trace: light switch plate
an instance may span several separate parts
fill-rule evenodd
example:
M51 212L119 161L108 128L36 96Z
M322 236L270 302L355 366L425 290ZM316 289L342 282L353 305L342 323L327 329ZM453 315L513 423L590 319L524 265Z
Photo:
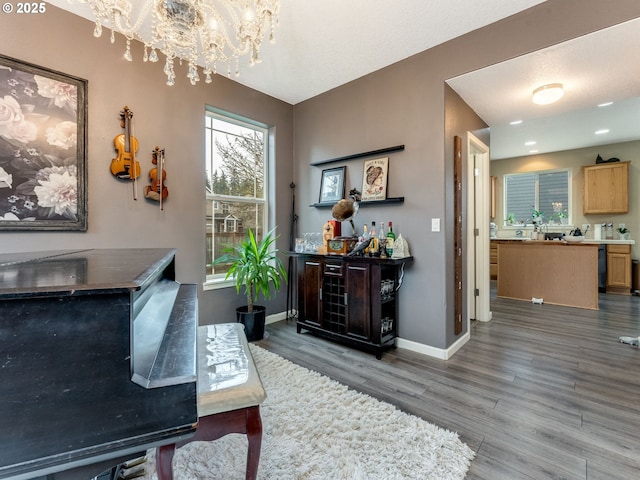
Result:
M434 232L439 232L440 230L440 219L438 218L432 218L431 221L431 231Z

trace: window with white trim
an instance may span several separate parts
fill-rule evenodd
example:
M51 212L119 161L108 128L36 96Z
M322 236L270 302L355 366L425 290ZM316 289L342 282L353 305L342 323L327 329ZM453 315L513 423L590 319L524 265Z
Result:
M542 223L570 223L570 214L571 210L570 199L570 187L571 181L569 169L548 171L511 174L504 175L504 214L505 224L510 224L510 218L517 224L532 225L533 210L541 212Z
M207 109L205 116L205 132L206 204L206 282L218 282L224 279L229 266L221 265L211 265L225 247L237 244L245 238L248 229L254 230L258 241L268 229L267 201L268 195L267 169L268 159L268 130L266 126L212 109Z

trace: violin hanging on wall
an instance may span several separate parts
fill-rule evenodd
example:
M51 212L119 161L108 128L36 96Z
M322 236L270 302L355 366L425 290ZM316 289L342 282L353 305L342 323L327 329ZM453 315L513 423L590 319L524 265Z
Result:
M168 196L168 190L165 184L166 178L166 171L164 167L164 150L156 146L152 154L152 163L157 167L152 168L149 173L149 177L151 185L145 187L145 198L154 201L158 201L160 205L160 210L163 210L163 202Z
M123 180L129 180L133 181L133 194L134 200L137 200L136 186L137 182L136 180L140 174L140 165L135 159L135 154L138 149L138 140L132 135L132 123L133 113L126 105L120 113L120 124L125 133L117 135L114 139L114 144L118 154L117 158L112 159L110 169L112 174L117 178Z

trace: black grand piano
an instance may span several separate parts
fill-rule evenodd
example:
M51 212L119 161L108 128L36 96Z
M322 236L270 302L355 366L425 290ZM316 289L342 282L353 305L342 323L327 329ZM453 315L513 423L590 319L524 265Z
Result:
M175 249L91 249L0 255L0 479L89 479L117 464L144 454L147 448L172 443L194 434L197 423L196 358L197 301L195 285L181 285L175 281Z

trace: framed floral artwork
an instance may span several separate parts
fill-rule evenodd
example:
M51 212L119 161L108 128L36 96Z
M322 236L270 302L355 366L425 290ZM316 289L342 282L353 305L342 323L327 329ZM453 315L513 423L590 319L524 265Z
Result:
M0 230L72 230L87 231L86 163L87 81L0 55Z
M388 157L384 157L365 161L363 169L363 184L362 188L361 201L370 201L385 200L386 198L388 171Z

